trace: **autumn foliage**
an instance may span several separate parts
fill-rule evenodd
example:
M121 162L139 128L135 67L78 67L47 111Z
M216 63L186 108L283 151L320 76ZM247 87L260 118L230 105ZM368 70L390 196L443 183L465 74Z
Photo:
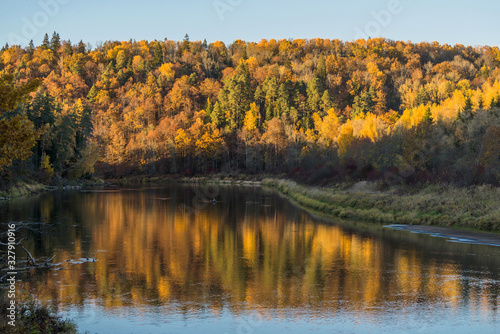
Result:
M319 171L328 177L349 178L375 177L405 182L437 180L464 183L498 183L500 179L500 50L496 47L477 47L441 45L436 42L416 44L380 38L347 42L326 39L264 40L257 43L238 40L228 46L221 42L180 41L109 41L92 49L81 42L75 45L54 34L50 42L47 37L40 47L5 46L0 53L0 75L12 75L13 84L20 86L38 79L42 84L25 105L18 104L13 113L32 122L41 135L26 141L26 147L33 147L30 158L24 162L28 169L51 171L63 176L78 177L94 172L94 165L104 176L118 176L133 173L204 173L212 171L287 172L310 180ZM10 165L3 153L1 168ZM27 155L19 153L11 159L24 159Z

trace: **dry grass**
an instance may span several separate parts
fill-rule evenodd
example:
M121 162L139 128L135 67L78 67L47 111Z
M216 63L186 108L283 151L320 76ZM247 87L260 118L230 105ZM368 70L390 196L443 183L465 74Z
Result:
M0 197L8 199L20 197L38 193L45 191L47 187L45 185L35 182L21 182L21 181L12 185L6 190L0 193Z
M324 188L317 188L307 187L288 180L264 179L262 184L276 189L305 207L344 218L348 218L388 223L407 224L423 224L476 229L490 231L500 231L500 188L489 186L477 186L466 188L462 188L440 185L431 185L419 188L412 188L399 186L380 191L377 183L362 182L349 185L341 184Z

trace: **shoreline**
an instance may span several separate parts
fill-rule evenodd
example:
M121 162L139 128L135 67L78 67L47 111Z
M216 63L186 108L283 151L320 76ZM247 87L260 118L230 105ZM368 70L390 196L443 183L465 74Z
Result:
M27 181L20 181L15 183L4 189L0 190L0 202L33 196L57 190L69 190L82 189L88 187L104 186L106 184L103 180L85 181L80 180L76 181L65 181L58 185L57 186L45 184L31 180Z
M300 185L291 180L263 179L262 185L276 190L282 195L298 204L305 209L332 217L393 225L437 227L447 228L452 231L500 233L500 188L484 186L464 188L430 185L412 193L406 193L398 188L390 188L385 191L374 191L375 185L364 182L359 182L346 188L339 186L333 186L321 188Z
M378 183L371 183L364 181L348 184L337 184L321 188L308 185L301 185L290 179L280 179L272 175L258 175L252 176L240 174L236 176L215 174L211 176L180 177L175 175L159 176L141 176L118 179L110 179L105 181L117 184L167 184L171 182L180 183L234 185L253 185L271 188L308 211L332 217L393 225L440 227L450 229L449 235L453 235L455 230L470 233L482 232L493 233L500 233L500 188L489 186L478 186L463 188L459 188L447 185L432 184L424 186L392 186L385 190L378 190Z
M407 186L393 186L381 191L378 184L364 181L347 184L336 184L324 187L298 184L294 180L277 178L285 175L247 175L215 174L211 176L200 176L188 177L176 175L143 175L86 182L80 181L69 181L57 186L49 186L34 182L21 182L13 185L9 190L14 189L15 195L10 195L4 190L0 195L0 202L56 190L82 189L88 187L112 185L182 183L259 186L273 189L307 210L331 217L394 225L415 226L435 226L464 231L500 233L500 187L480 186L462 188L440 185L430 185L413 187Z

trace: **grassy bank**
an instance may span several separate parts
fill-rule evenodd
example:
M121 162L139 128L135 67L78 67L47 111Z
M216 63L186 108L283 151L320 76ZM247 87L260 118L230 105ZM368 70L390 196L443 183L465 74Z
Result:
M7 200L39 194L44 192L62 189L62 190L71 189L79 189L85 187L104 185L104 181L99 179L85 180L67 180L63 179L56 184L46 184L31 180L14 182L4 187L0 188L0 200Z
M21 181L12 184L0 191L0 200L4 200L21 197L35 194L43 192L48 190L48 186L34 181L27 182L25 181Z
M489 186L477 186L462 188L444 185L408 186L392 186L384 189L376 182L360 182L352 184L339 184L321 188L302 185L290 180L271 178L267 175L232 175L221 173L212 175L188 177L176 175L141 175L118 179L110 179L105 181L117 184L167 184L171 182L202 184L261 184L278 190L283 194L306 208L326 214L344 218L393 224L431 225L488 231L500 232L500 188Z
M464 188L458 188L450 186L432 185L416 188L397 186L384 190L379 190L379 185L375 183L361 182L349 185L343 184L321 188L310 187L298 184L291 180L263 179L262 185L274 188L286 196L307 208L337 217L396 224L410 224L433 225L490 231L500 231L500 188L488 186L479 186Z
M48 307L40 304L34 301L22 301L16 305L15 318L14 326L8 323L11 319L7 318L8 307L10 306L10 301L3 291L0 295L0 306L4 312L2 312L2 318L0 321L0 333L22 334L29 333L65 333L70 334L77 333L76 326L73 322L61 318L53 311Z

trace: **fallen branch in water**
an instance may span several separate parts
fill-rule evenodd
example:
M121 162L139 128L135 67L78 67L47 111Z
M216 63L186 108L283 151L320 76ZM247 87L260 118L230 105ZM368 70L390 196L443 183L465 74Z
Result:
M45 261L44 265L47 266L49 265L49 261L50 262L54 259L56 255L53 255L51 258Z
M95 253L94 257L86 257L78 259L71 260L71 259L61 262L55 263L51 263L56 256L56 254L49 258L43 259L43 258L36 260L34 256L27 250L25 246L21 244L22 249L26 252L27 256L27 260L17 261L17 265L15 269L16 272L25 272L31 269L39 269L41 268L53 270L63 270L74 265L91 262L98 262L97 253ZM3 284L5 279L9 274L3 272L13 271L6 265L7 263L4 253L0 258L1 267L0 271L3 275L0 278L0 284Z
M35 260L29 251L22 245L20 246L25 250L28 255L30 259L30 261L28 261L28 265L30 262L31 260L32 266L37 267L36 261Z

